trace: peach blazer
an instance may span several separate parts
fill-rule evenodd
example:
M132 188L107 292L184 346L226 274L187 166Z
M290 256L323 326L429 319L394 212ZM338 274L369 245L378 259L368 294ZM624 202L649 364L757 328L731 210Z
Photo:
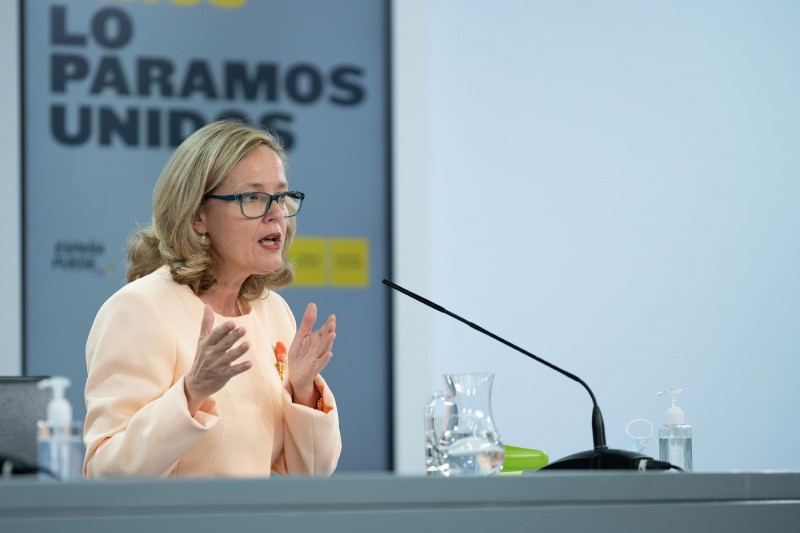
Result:
M184 392L184 377L191 367L195 355L204 305L189 287L174 282L166 266L125 286L100 308L88 338L86 352L88 375L85 392L87 412L84 434L86 453L83 470L85 477L124 476L163 477L202 476L269 476L271 471L283 475L329 475L334 471L342 448L334 396L321 377L315 382L323 397L324 412L293 403L276 370L273 347L278 340L290 346L297 324L287 304L277 293L270 291L267 297L251 302L250 312L238 318L215 317L215 326L229 319L245 327L250 350L236 362L253 361L251 369L231 379L226 386L208 400L192 418Z

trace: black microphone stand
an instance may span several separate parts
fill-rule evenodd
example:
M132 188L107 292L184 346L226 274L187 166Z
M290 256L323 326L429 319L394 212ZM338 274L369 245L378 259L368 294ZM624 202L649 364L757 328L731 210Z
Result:
M668 469L671 465L653 459L645 455L631 451L607 448L603 417L594 393L586 383L576 375L566 371L551 363L446 309L439 305L402 287L386 279L382 279L384 284L426 305L451 317L554 370L582 385L588 392L593 403L592 422L592 429L594 449L577 453L551 463L541 469L544 470L567 469L636 469L640 470L655 469L663 470Z

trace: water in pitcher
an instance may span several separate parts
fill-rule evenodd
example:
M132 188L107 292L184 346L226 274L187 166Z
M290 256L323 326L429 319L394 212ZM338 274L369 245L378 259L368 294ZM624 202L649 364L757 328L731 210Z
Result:
M483 476L497 473L502 467L504 456L504 447L481 437L466 437L456 441L444 451L442 459L445 464L445 475L451 476L458 475L474 475Z

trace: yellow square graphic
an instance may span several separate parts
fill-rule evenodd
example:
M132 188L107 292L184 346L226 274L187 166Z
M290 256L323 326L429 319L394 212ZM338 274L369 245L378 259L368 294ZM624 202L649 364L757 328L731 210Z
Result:
M368 240L363 238L334 238L331 242L331 285L341 287L368 287L369 273L369 247Z
M296 237L293 241L291 246L287 252L287 255L294 266L295 271L294 286L324 286L326 283L326 239L313 237Z

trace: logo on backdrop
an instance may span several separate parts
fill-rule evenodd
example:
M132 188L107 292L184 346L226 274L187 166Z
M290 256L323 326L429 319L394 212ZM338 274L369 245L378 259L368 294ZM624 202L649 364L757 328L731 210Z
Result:
M50 10L50 93L55 97L49 108L51 134L58 143L68 146L117 144L133 147L177 147L184 138L206 123L222 118L238 118L266 125L280 136L288 151L298 142L293 127L296 117L288 109L292 106L329 105L344 108L357 106L365 100L363 80L366 69L356 64L340 64L325 68L310 62L289 63L271 62L225 61L215 64L203 59L177 61L167 56L134 56L124 51L135 41L136 29L133 17L123 9L111 6L102 7L91 16L88 27L81 28L69 18L68 5L54 5ZM252 116L234 107L211 116L191 106L189 99L198 97L220 103L264 103L264 110ZM111 106L92 102L106 94L139 104ZM64 96L79 96L85 103L63 103ZM87 54L89 49L102 51L98 57Z
M99 263L106 250L105 244L94 240L88 241L60 240L55 242L51 264L51 270L78 271L90 271L102 276L106 276L116 272L117 268L113 265L107 264L103 265Z

